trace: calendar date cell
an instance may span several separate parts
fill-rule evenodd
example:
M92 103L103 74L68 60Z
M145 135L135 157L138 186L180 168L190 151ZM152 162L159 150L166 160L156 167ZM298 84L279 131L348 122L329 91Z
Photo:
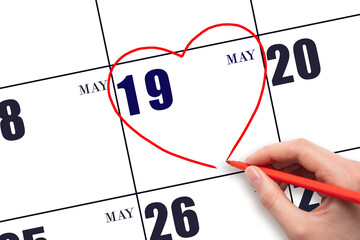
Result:
M0 142L2 150L3 159L0 164L1 169L7 169L0 175L0 181L7 182L2 188L2 193L8 197L3 199L0 208L3 219L54 209L76 204L104 199L125 194L132 194L134 190L120 122L112 113L107 98L105 90L88 94L79 94L79 85L86 91L86 84L93 83L104 83L109 69L103 69L95 71L63 77L46 81L38 82L0 90L2 98L0 100L0 123L1 127ZM19 176L16 181L8 181L15 176ZM117 187L119 182L123 185L121 189ZM33 196L25 199L24 196Z
M308 139L332 151L337 151L354 147L358 145L360 133L358 125L360 118L356 111L357 104L360 100L358 92L359 82L354 76L358 76L358 63L359 50L356 46L360 40L358 36L348 36L349 27L360 24L360 17L354 17L335 21L263 36L261 40L267 49L268 59L268 75L273 83L270 87L280 135L282 141L294 139L301 137ZM282 78L278 76L278 71L283 64L282 57L287 56L284 49L288 49L289 55L286 67L282 73ZM276 60L272 58L274 52L277 52Z
M226 239L233 240L238 239L239 230L245 236L252 236L253 239L264 239L270 234L275 239L285 239L284 234L277 224L268 220L268 213L266 209L262 207L261 203L256 193L246 178L245 173L241 174L217 178L181 185L159 190L147 192L139 194L140 205L143 206L143 210L145 218L144 222L147 238L153 240L171 240L188 238L193 240L212 239ZM252 217L255 213L258 217L256 218ZM263 231L257 231L260 227Z

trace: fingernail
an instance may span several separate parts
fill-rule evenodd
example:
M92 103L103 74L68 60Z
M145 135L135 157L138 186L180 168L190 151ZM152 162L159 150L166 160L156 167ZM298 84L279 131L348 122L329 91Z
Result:
M246 175L251 184L254 188L256 190L259 185L261 181L260 175L257 172L253 167L248 167L245 172Z

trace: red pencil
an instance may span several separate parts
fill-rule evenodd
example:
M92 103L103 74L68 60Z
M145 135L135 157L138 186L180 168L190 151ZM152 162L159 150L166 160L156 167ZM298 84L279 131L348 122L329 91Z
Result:
M348 189L325 183L310 179L288 173L277 170L264 167L258 167L265 173L274 180L282 182L304 188L331 196L348 201L354 202L355 203L360 204L360 192L355 191ZM228 164L239 169L245 170L249 165L243 162L237 161L227 161Z

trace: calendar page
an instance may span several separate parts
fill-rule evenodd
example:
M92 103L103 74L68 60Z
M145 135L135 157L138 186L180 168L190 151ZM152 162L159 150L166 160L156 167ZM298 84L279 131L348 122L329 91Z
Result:
M105 0L52 1L3 1L0 11L1 26L0 59L0 131L1 161L0 240L125 239L171 240L175 239L286 239L285 233L262 205L244 173L227 165L225 159L244 161L247 156L266 145L299 138L304 138L352 160L360 160L360 115L355 111L360 101L358 74L360 3L348 0L338 1L230 0L218 1L125 1ZM290 185L284 192L294 204L304 211L310 211L319 206L321 199L316 193Z

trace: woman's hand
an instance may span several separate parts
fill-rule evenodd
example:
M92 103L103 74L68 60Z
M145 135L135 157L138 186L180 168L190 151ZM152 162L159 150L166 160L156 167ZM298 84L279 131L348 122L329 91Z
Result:
M251 166L246 169L245 173L252 185L256 190L262 203L279 223L282 227L290 239L313 240L330 240L335 239L360 240L360 205L328 196L320 195L323 197L321 205L311 212L306 212L301 210L288 200L283 191L287 185L281 184L279 185L271 179L259 168L255 166ZM303 139L279 143L262 148L246 159L247 164L265 166L298 175L357 191L360 191L360 163L342 157Z

